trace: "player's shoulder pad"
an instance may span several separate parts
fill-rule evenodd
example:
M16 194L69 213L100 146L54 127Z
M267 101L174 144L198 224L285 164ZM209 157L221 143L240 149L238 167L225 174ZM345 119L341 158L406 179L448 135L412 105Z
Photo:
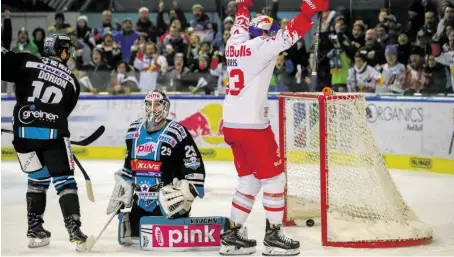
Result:
M135 135L137 132L142 123L142 119L140 119L133 121L129 126L126 135L126 139L131 139L135 137Z
M179 142L181 142L187 137L191 135L188 132L188 131L183 125L176 121L170 121L168 125L167 124L166 132L170 134L172 134L177 138Z

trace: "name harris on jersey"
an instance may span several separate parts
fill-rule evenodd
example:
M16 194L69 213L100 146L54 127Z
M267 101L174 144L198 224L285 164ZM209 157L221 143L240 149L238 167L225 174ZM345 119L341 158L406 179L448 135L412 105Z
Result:
M246 46L247 45L242 45L239 49L235 49L235 48L236 47L231 45L226 48L225 53L227 64L227 66L233 67L237 67L238 66L237 59L234 58L237 58L248 57L252 55L251 49Z

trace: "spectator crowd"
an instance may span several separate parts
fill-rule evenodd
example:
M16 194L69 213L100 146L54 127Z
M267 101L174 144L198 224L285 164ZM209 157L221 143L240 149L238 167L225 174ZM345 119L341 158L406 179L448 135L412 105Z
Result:
M68 66L80 81L84 91L93 93L106 92L113 94L127 94L131 92L144 92L157 88L165 90L206 94L224 94L228 79L224 50L233 24L236 10L235 1L230 1L225 8L221 8L218 14L222 24L211 21L200 4L192 5L192 19L188 20L176 1L169 7L161 0L157 7L152 7L157 12L155 21L150 21L150 10L146 7L139 8L139 20L124 19L120 24L114 21L110 10L102 11L102 22L98 27L90 28L86 16L79 16L75 29L66 23L64 13L55 13L55 24L47 29L35 28L30 35L24 27L17 31L17 42L12 42L12 26L9 11L5 11L2 30L2 46L16 52L29 52L38 56L43 55L43 41L46 35L63 32L69 35L75 46L75 57L68 62ZM412 94L417 93L453 93L454 77L454 6L452 0L442 0L439 4L426 0L415 0L409 7L405 24L386 9L380 10L378 14L350 21L349 16L341 11L331 10L321 13L318 56L314 63L313 46L307 49L304 39L278 56L270 85L270 92L290 91L294 92L319 91L327 85L338 91ZM278 20L283 28L290 22L290 18L277 17L279 0L273 0L272 5L257 13L269 15ZM312 87L311 74L315 63L318 75L316 86Z

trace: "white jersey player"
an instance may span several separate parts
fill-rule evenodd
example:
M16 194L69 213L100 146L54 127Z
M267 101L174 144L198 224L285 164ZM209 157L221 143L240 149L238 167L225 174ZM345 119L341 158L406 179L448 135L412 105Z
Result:
M273 18L266 16L260 16L255 18L250 22L248 7L252 6L252 0L236 0L238 9L225 52L229 81L223 108L223 132L226 143L231 146L239 179L239 183L232 201L231 223L229 230L222 234L220 255L242 255L254 253L256 249L256 241L247 238L247 234L243 226L254 204L255 197L263 186L263 204L266 215L266 232L264 241L265 249L262 255L299 255L299 242L286 237L281 230L285 205L284 190L286 182L283 165L275 139L275 135L271 129L268 114L268 90L274 67L279 53L291 47L310 30L313 24L311 20L313 15L328 8L328 0L304 0L300 7L301 11L285 28L281 29Z

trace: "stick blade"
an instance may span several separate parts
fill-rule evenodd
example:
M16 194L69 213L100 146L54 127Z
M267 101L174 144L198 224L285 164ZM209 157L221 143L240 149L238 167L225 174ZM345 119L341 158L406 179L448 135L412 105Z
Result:
M91 251L95 243L95 239L94 236L90 235L86 240L86 245L88 253L89 252Z
M92 186L91 180L86 180L86 187L87 195L88 199L92 202L95 202L95 199Z

